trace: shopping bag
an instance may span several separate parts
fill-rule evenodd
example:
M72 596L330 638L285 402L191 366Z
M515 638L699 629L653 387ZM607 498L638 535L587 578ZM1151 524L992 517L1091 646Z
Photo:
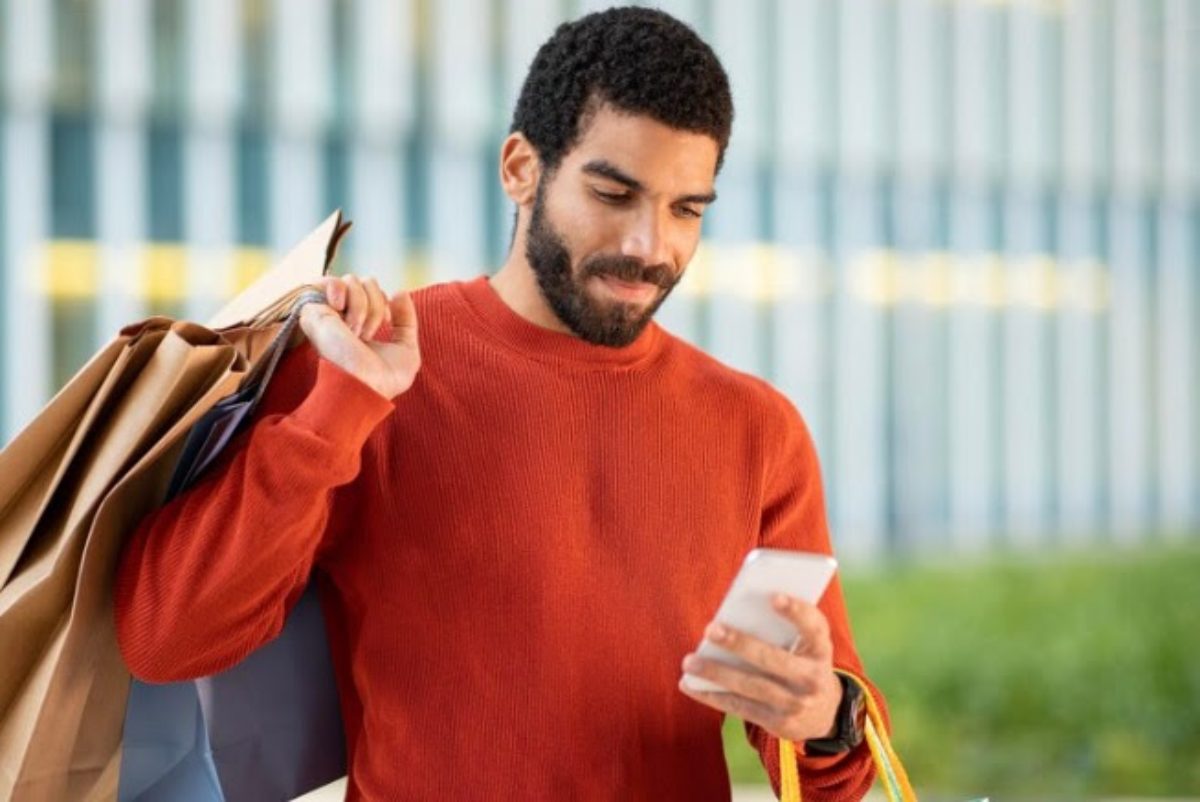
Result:
M290 613L280 635L225 672L198 680L196 686L221 786L227 800L291 799L342 776L346 771L344 728L324 622L314 583L310 585ZM293 305L293 310L266 356L255 365L242 390L219 403L197 428L204 447L184 455L176 469L182 487L190 486L210 466L234 434L248 425L286 346L293 340L299 311L306 302L326 300L319 294L303 293Z
M225 673L192 682L152 685L135 681L130 691L120 774L120 799L153 802L160 800L203 802L247 800L290 800L346 774L342 720L319 604L310 587L293 608L280 635Z
M235 391L270 347L280 313L298 286L322 276L344 227L336 212L274 269L218 314L232 328L219 332L196 324L155 318L127 328L84 367L0 456L0 486L7 492L0 514L0 663L0 798L18 800L115 799L129 676L121 660L113 631L110 585L123 536L163 498L187 432L205 412Z
M91 400L96 394L132 336L123 333L94 356L51 400L36 419L20 433L0 454L0 526L0 588L6 583L27 543L34 524L43 511L49 496L78 445L79 424Z
M96 731L83 726L84 713L109 703L123 670L114 648L106 652L95 640L106 622L94 620L94 610L78 603L89 594L80 584L84 553L99 506L113 486L154 443L168 435L173 422L184 418L205 392L222 393L218 378L235 368L235 350L179 323L166 330L147 331L127 344L119 358L79 424L79 446L50 495L0 594L0 643L4 644L5 658L0 664L0 690L6 703L0 727L0 779L15 798L66 798L53 790L61 781L74 788L71 777L60 777L54 763L70 743L86 752ZM80 776L106 769L108 762L74 766Z
M184 798L198 802L291 799L345 774L344 738L335 680L319 604L311 586L292 610L281 634L233 667L217 675L193 681L154 685L134 681L129 695L119 798L123 802L164 802ZM297 322L302 303L324 298L308 294L300 297L265 357L238 392L221 401L192 427L170 484L168 499L195 482L233 436L249 422Z

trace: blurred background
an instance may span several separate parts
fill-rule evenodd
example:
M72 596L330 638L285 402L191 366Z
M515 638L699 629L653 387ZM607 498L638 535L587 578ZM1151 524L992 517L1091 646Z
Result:
M892 704L896 744L925 797L1073 798L1200 795L1200 140L1200 0L678 0L656 4L692 24L718 51L732 79L737 119L701 250L660 318L668 328L736 367L768 378L794 400L812 428L823 461L829 512L861 653ZM337 206L356 224L335 270L378 276L386 288L469 277L498 268L508 245L512 211L497 182L497 150L531 55L559 22L610 3L535 0L0 0L0 429L6 442L119 326L155 312L203 320ZM737 783L762 783L763 773L731 721L728 752Z

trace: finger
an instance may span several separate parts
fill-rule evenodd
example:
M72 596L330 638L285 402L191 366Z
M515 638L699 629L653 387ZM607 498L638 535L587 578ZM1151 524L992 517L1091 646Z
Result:
M361 282L368 299L368 312L363 325L362 334L363 339L368 340L373 339L380 326L390 315L387 298L374 277L367 277Z
M694 654L689 654L683 661L683 669L687 674L712 681L726 690L760 703L770 710L786 715L796 712L799 708L799 697L796 692L767 677L752 673L717 660L706 659Z
M806 654L815 658L830 658L832 654L832 646L828 621L818 607L802 600L782 594L778 594L772 599L772 604L777 613L788 619L796 628L798 635L798 642L794 649L796 653Z
M345 287L340 278L331 276L326 276L318 281L317 285L325 295L328 306L333 309L339 312L343 311L346 300L346 292Z
M303 306L300 312L299 324L307 339L321 350L321 344L334 342L338 336L346 337L346 327L340 315L329 306L317 303L310 303ZM340 336L336 329L341 329L342 332Z
M368 297L360 279L352 275L347 275L342 278L348 292L348 300L346 308L343 314L347 324L356 336L361 336L369 308Z
M704 631L706 638L723 649L739 657L769 675L778 677L788 684L807 688L809 678L803 674L801 661L791 651L766 642L754 636L731 627L715 622Z
M769 731L778 732L784 729L785 719L759 702L743 697L735 693L702 691L695 690L689 687L681 680L678 687L688 696L710 707L758 725Z
M389 307L391 314L392 326L391 342L416 347L418 343L418 323L416 310L410 293L404 290L400 290L393 294L389 300Z

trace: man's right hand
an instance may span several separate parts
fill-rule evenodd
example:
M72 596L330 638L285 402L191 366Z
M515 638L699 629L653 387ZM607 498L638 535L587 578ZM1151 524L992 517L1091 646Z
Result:
M326 296L329 304L309 303L301 309L300 326L319 355L360 380L388 399L396 398L411 386L420 367L417 318L414 304L408 292L401 290L387 297L373 278L360 279L352 275L325 277L315 284ZM374 341L376 334L386 323L391 331L383 341Z

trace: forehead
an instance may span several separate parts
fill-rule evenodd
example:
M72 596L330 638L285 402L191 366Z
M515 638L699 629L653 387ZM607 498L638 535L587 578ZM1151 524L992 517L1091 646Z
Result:
M604 104L595 112L578 142L564 158L562 166L574 172L593 160L606 160L643 183L649 191L707 192L711 188L715 177L718 154L718 144L709 135L672 128L646 115L626 113Z

